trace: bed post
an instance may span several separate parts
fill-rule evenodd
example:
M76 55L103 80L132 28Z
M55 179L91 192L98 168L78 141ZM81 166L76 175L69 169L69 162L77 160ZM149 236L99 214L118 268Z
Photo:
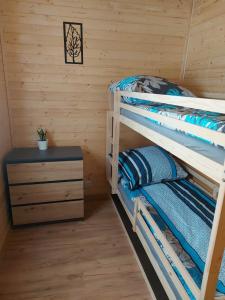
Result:
M111 181L112 177L111 170L112 165L111 164L111 158L112 144L112 111L107 111L107 117L106 115L107 120L106 139L106 177L108 181L110 184L111 186Z
M116 194L117 190L118 176L118 160L119 150L120 130L120 99L121 97L119 92L115 92L114 95L114 102L113 121L113 141L112 160L112 194Z
M222 260L224 252L225 242L224 240L225 236L225 217L224 219L225 213L225 183L223 178L220 184L215 213L214 218L213 225L210 238L209 246L205 268L203 275L203 277L200 296L200 300L210 300L214 299L217 282Z

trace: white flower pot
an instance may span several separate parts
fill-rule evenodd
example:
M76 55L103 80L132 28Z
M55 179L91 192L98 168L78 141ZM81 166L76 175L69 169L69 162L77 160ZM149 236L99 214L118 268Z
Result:
M47 150L48 148L48 140L44 141L38 141L38 144L39 150Z

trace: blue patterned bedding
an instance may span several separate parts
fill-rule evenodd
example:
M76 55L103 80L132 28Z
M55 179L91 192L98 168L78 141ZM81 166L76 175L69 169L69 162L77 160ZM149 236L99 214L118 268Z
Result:
M151 102L134 98L123 97L122 101L128 104L138 106L138 107L164 116L168 116L172 118L182 120L188 123L194 124L203 127L211 129L216 131L225 132L225 115L222 114L193 109L187 108L180 106L176 106ZM143 75L139 75L137 76L133 76L127 77L117 82L110 85L109 89L112 93L119 90L134 92L150 93L172 95L177 96L194 97L194 95L188 90L174 83L170 82L163 78ZM168 125L161 123L161 125L169 127ZM154 121L150 117L149 120ZM172 127L168 128L176 129Z
M183 121L189 123L203 127L213 130L223 132L225 132L225 115L217 113L194 109L186 108L183 107L164 104L152 104L154 103L147 105L138 105L138 109L139 108L158 114ZM166 125L168 124L159 123L162 125L170 128L171 129L177 129L170 126ZM149 118L149 120L153 121L155 120L153 120Z
M163 220L166 225L171 231L173 236L177 239L184 250L190 256L197 267L203 273L207 256L207 252L213 220L215 208L215 201L186 179L182 179L182 180L157 184L144 187L140 189L142 193L148 201L154 208ZM224 255L222 262L221 270L219 276L217 286L218 291L224 294L225 292L225 257Z
M164 234L167 240L171 245L183 264L194 280L199 288L200 288L202 280L202 273L196 265L188 254L184 250L179 242L170 230L166 224L151 204L151 203L147 201L145 195L144 197L140 189L132 190L129 189L129 185L127 180L122 177L118 187L122 196L124 203L132 215L134 215L134 204L137 197L141 198L143 203L144 204L158 226ZM184 279L166 251L163 247L161 242L153 228L149 222L145 219L147 225L151 231L160 247L174 270L191 299L194 300L195 298L186 284Z
M175 213L174 207L170 203L165 196L158 187L167 186L163 183L157 184L149 186L155 192L150 194L150 191L147 190L148 187L145 188L145 192L143 189L130 190L128 181L122 177L119 185L119 189L123 197L125 204L128 208L132 215L134 214L134 203L137 197L141 197L142 201L162 232L163 232L167 240L170 244L193 279L199 288L201 287L202 279L202 272L198 265L192 257L186 250L183 245L180 241L175 235L173 231L167 224L167 223L155 207L153 199L156 200L162 198L162 199L168 207L166 211L168 212L170 210L171 214ZM193 295L190 290L186 284L184 279L174 264L171 258L167 253L163 246L154 229L145 218L146 223L157 241L157 242L166 256L167 258L191 299L195 299ZM199 189L187 180L181 180L185 183L191 187L191 190L195 190L214 203L214 200L211 199L206 195ZM217 296L222 295L220 294L225 293L223 288L219 289L221 293L218 292L217 291ZM188 223L184 223L189 225L192 216L188 216ZM208 241L206 240L206 244L204 249L208 249ZM201 236L197 240L197 244L201 240ZM180 179L177 183L181 182ZM157 194L157 196L153 195Z
M132 76L126 77L117 82L113 83L109 86L109 90L113 93L119 90L132 92L149 93L160 94L164 94L178 96L194 97L193 93L187 89L175 83L169 81L164 78L154 76L142 75L136 75ZM146 103L147 101L134 98L123 97L124 101L130 104Z

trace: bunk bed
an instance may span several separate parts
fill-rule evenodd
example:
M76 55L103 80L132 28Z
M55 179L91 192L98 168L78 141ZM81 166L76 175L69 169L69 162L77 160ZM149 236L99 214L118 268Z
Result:
M107 177L112 187L112 194L117 194L125 210L133 225L133 229L137 234L167 294L170 299L196 299L200 300L225 299L224 286L221 287L221 278L225 270L220 271L221 263L223 269L225 265L224 253L225 243L225 138L224 128L225 101L219 100L198 98L191 95L188 97L128 91L114 91L111 109L107 114L107 132L106 157ZM204 223L198 230L210 241L205 243L205 261L198 264L190 253L184 246L169 225L173 215L167 217L166 209L160 201L161 197L159 191L168 188L168 184L163 182L131 190L125 177L121 177L118 169L120 145L120 127L122 123L170 153L181 161L190 175L190 179L183 179L174 185L182 185L183 193L197 193L198 200L202 201L201 205L205 205L205 201L210 204L211 216L210 230L204 231ZM196 124L193 119L189 122L179 113L175 115L165 109L164 104L192 110L196 110L201 113L206 112L218 117L216 125ZM159 211L163 211L166 218L163 218ZM170 183L169 189L177 188ZM162 105L163 109L159 110L157 104ZM174 212L179 210L174 206ZM132 103L132 99L139 100ZM179 201L179 196L174 200Z

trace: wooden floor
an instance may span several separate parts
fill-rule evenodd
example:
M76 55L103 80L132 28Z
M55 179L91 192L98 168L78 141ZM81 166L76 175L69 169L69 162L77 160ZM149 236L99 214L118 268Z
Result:
M86 217L85 221L62 223L40 226L22 228L11 231L2 257L0 261L0 300L115 300L119 299L140 300L150 300L149 292L137 263L115 211L111 201L90 201L86 211Z

